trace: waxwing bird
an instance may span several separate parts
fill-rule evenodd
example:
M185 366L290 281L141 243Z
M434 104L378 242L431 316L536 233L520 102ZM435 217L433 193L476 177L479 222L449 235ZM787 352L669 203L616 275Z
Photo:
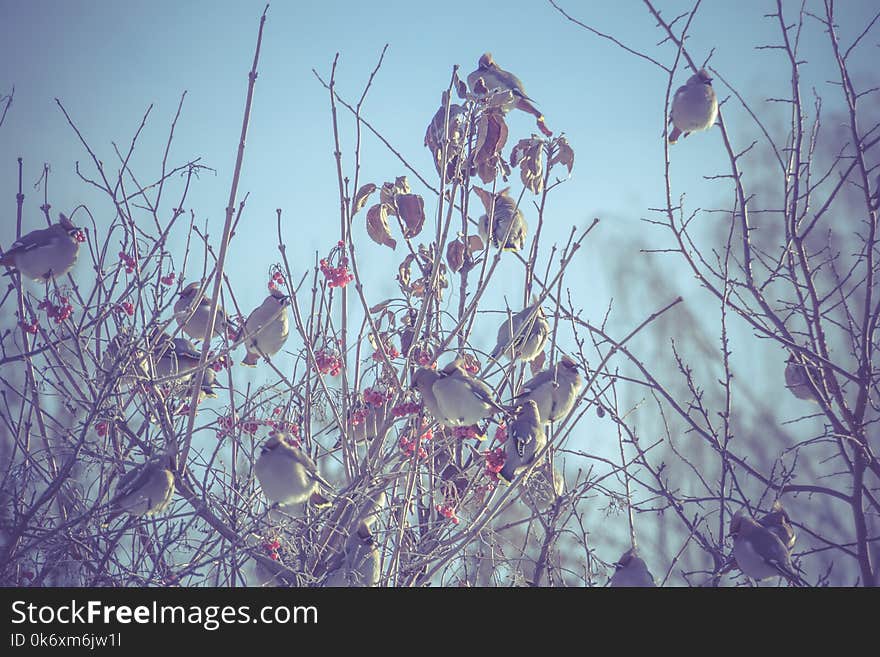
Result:
M180 293L178 298L173 307L174 316L184 333L196 340L205 340L210 316L211 300L205 297L201 282L194 282L187 285ZM212 337L223 336L234 329L225 311L218 304Z
M564 477L562 471L554 466L546 459L542 464L536 466L524 484L523 498L528 505L539 512L546 511L564 492Z
M541 419L544 423L558 420L566 416L573 407L575 400L583 385L583 381L576 365L570 358L564 357L554 366L547 370L541 372L524 384L522 389L516 399L519 403L530 399L536 402Z
M270 501L285 505L295 504L306 502L321 484L328 489L332 488L319 474L316 464L303 450L288 443L286 433L273 431L263 445L254 467L254 471L265 495Z
M547 321L542 308L536 303L510 317L505 319L498 329L496 345L489 357L496 360L503 353L512 360L521 360L525 362L530 362L542 352L550 331L550 327Z
M825 397L820 392L819 386L822 380L820 369L814 365L810 364L805 365L799 362L793 354L788 358L784 372L786 387L799 399L811 401L818 404Z
M387 504L387 498L384 490L380 487L373 487L365 492L358 500L358 507L356 519L354 524L363 532L371 533L373 527Z
M141 467L131 469L120 478L116 490L116 495L111 504L111 511L108 522L122 513L127 513L133 516L150 516L161 512L169 506L175 490L173 473L169 468L169 458L160 458L149 461Z
M776 500L773 505L770 512L758 520L761 525L776 534L789 551L794 547L796 541L797 535L791 523L790 518L780 501Z
M638 587L643 588L656 587L655 581L646 564L639 556L635 548L632 548L624 553L615 565L615 572L612 576L609 583L610 587Z
M362 527L352 534L346 539L341 566L330 572L325 583L326 587L376 587L380 577L380 554L372 535Z
M509 196L509 187L494 195L494 203L492 209L491 240L489 235L490 231L489 215L485 214L480 217L478 226L480 236L484 243L490 243L496 248L501 248L505 251L519 251L523 249L527 237L528 229L523 213L518 207L514 199Z
M498 474L508 482L512 482L514 478L533 462L537 453L545 447L547 441L537 404L532 399L524 401L515 411L515 418L508 428L508 436L505 446L505 463Z
M517 76L499 67L495 62L491 53L486 52L479 59L477 69L468 75L467 80L471 92L478 97L483 97L492 92L510 92L512 100L501 107L506 112L514 108L530 113L536 117L538 126L545 135L549 137L553 134L545 125L543 114L535 107L534 102L526 93L523 85Z
M257 364L260 356L269 357L279 352L287 340L289 333L289 321L287 308L290 303L290 298L278 289L273 289L260 306L253 311L246 320L236 344L244 343L247 353L241 364L253 367Z
M444 369L442 374L433 384L431 388L441 417L437 418L446 426L470 426L499 412L504 412L504 408L498 403L491 388L482 381L469 375L464 368L461 359L456 359Z
M759 581L771 577L781 576L795 583L801 583L800 579L795 573L790 557L790 552L777 533L763 526L750 517L741 509L731 518L730 533L733 538L733 555L741 571L747 576Z
M412 383L412 387L416 389L421 395L424 406L436 420L441 421L442 415L435 395L433 391L433 385L444 375L431 369L425 368L420 368L413 374Z
M669 144L675 144L680 136L686 137L692 132L707 130L713 126L716 120L718 112L718 101L714 90L711 85L712 77L702 68L699 72L689 78L685 85L678 88L673 98L670 114L670 121L674 127L667 139Z
M34 230L24 235L10 246L0 259L0 264L16 269L24 276L33 280L45 282L68 273L77 261L80 241L84 241L84 234L64 214L60 214L59 221L45 229Z

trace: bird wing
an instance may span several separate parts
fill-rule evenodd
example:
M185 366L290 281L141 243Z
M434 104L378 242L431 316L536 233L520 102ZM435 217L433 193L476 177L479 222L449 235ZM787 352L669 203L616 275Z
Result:
M496 410L503 412L506 410L499 404L492 389L484 382L478 379L469 379L470 386L473 393L476 396L485 403Z
M45 246L53 239L55 233L51 227L50 228L34 230L24 235L11 245L5 255L9 255L13 253L21 253Z

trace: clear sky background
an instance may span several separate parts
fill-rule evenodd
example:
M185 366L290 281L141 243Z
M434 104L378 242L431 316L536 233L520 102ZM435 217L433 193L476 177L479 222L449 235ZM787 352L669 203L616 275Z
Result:
M663 71L567 21L546 0L474 0L356 2L325 0L321 2L273 2L268 12L239 195L251 194L226 267L243 309L251 309L265 297L268 267L276 260L275 207L285 210L285 237L292 266L303 273L338 240L339 209L328 93L313 76L313 67L326 78L335 53L339 52L338 91L345 99L356 101L385 43L390 45L362 113L426 178L437 178L422 138L457 63L464 78L486 49L501 66L518 74L556 133L565 132L577 156L571 180L552 193L543 235L542 268L551 243L564 242L572 225L583 227L595 216L603 220L567 274L573 297L589 319L599 322L612 298L627 311L611 320L612 334L619 335L680 293L695 316L716 317L717 303L695 287L691 276L673 256L653 260L674 287L661 297L646 294L619 277L620 265L641 257L639 245L669 246L667 233L640 220L663 203L663 106L666 81ZM219 238L234 164L262 1L0 1L0 95L15 87L14 103L0 131L0 243L7 246L14 237L17 156L25 160L25 230L42 227L42 192L33 188L45 161L51 165L50 200L56 213L87 202L100 225L113 219L113 206L76 177L77 160L91 173L88 157L52 99L59 97L98 156L115 171L114 141L125 151L148 105L154 107L131 166L142 181L158 178L167 133L183 90L188 91L168 163L176 165L198 156L217 173L200 176L186 205ZM772 2L705 0L693 25L687 47L701 61L714 49L711 65L743 94L784 142L786 108L763 99L788 94L789 73L781 52L754 48L779 42L778 24L762 16L774 10ZM728 182L704 180L703 176L727 172L719 129L683 140L672 149L674 197L686 192L689 207L729 207ZM669 65L675 54L641 1L559 1L570 14ZM404 257L367 240L363 213L354 220L368 297L371 304L396 294L396 263ZM830 96L837 77L827 39L816 21L806 22L802 90ZM377 139L364 132L361 179L379 184L408 172ZM522 294L522 267L506 258L484 308L504 309L504 295L516 306ZM849 43L877 10L875 0L837 2L840 32ZM744 149L759 133L733 99L724 109L738 149ZM877 44L870 42L852 70L861 85L878 84ZM779 391L784 357L778 348L765 354L754 340L740 347L734 357L772 357L774 390ZM354 132L350 115L340 108L343 167L352 176ZM509 147L535 131L533 116L511 113ZM691 8L689 2L657 0L667 18ZM494 318L473 337L488 350L498 323ZM409 175L414 191L424 194L430 222L437 199ZM783 8L793 17L801 2L784 1ZM525 208L534 230L536 211ZM719 98L730 93L716 81ZM521 182L512 176L513 191L518 194ZM682 71L674 86L683 83L689 73ZM3 317L3 330L14 320Z

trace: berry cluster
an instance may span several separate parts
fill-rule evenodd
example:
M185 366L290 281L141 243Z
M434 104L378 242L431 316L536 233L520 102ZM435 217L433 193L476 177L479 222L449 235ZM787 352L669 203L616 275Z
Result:
M278 539L274 539L271 541L267 541L263 543L263 547L266 552L271 559L275 561L279 561L279 555L278 551L282 545Z
M118 305L118 310L126 313L127 315L132 316L134 315L134 305L130 302L124 302Z
M137 266L137 257L128 255L123 251L119 251L119 257L121 261L125 266L126 273L133 273Z
M47 299L42 301L38 305L38 309L46 309L46 313L49 318L54 319L56 324L59 324L71 316L73 309L66 296L58 296L59 305L57 306Z
M407 456L412 456L417 449L418 451L418 459L426 459L428 455L426 449L419 444L419 440L409 438L406 436L401 436L399 443L400 450Z
M389 359L394 359L399 357L400 353L394 345L389 343L385 345L385 351ZM372 355L372 359L377 362L381 362L383 359L381 351L376 350Z
M355 279L348 269L348 259L345 255L345 247L344 242L340 241L334 249L332 249L328 258L321 259L319 263L321 271L327 281L330 288L337 287L343 288ZM336 253L339 253L338 265L334 267L331 263Z
M20 324L23 330L27 333L34 335L38 334L39 325L39 321L36 317L32 323L22 322Z
M174 284L176 275L173 271L168 274L159 278L161 283L166 286L170 286Z
M478 440L484 440L486 436L479 432L478 426L473 425L469 426L461 426L453 428L453 434L455 438L463 439L474 438Z
M363 397L365 402L373 406L380 406L386 403L390 399L390 395L385 394L381 391L371 388L366 388L363 392Z
M431 350L416 348L411 352L411 359L415 361L419 366L431 369L436 369L437 365L436 361L433 359Z
M106 436L108 431L108 424L103 421L97 423L95 427L96 434L100 437Z
M507 428L505 423L501 423L496 430L494 437L498 443L504 443L507 438Z
M270 292L278 289L278 286L282 286L286 284L285 278L280 271L275 271L272 276L268 283L268 288Z
M84 232L80 230L78 230L72 235L73 239L77 242L82 243L86 241L86 236Z
M438 513L443 517L451 521L455 525L459 524L460 521L456 514L454 507L448 504L444 504L442 505L438 504L435 508Z
M499 479L498 474L503 468L506 459L506 455L501 447L483 452L486 462L485 473L492 481L497 482Z
M420 404L413 402L405 402L392 407L391 412L394 417L400 417L413 414L420 412L422 408Z
M229 355L222 355L217 358L210 363L210 367L216 372L220 372L224 369L228 369L232 367L233 362ZM209 359L213 356L213 352L209 352Z
M338 376L342 367L342 361L335 355L322 350L320 350L315 353L315 359L318 372L322 374L329 374L332 376Z
M364 408L360 408L351 412L349 420L349 424L353 427L355 427L361 424L366 420L367 414L367 410Z

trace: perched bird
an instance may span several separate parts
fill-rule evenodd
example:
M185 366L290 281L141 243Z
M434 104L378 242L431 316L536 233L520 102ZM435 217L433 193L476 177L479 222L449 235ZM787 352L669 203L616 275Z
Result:
M610 587L638 587L643 588L656 587L655 580L644 562L638 555L634 547L624 553L615 565L615 572L612 576L609 583Z
M331 486L320 475L314 461L302 450L286 442L287 433L273 431L263 445L254 467L255 474L268 500L285 505L302 503L310 498L321 484L330 490Z
M527 237L528 229L523 213L518 207L514 199L510 197L508 187L494 195L494 201L487 209L487 213L480 217L478 226L480 235L485 244L489 242L496 248L501 248L505 251L519 251L523 249ZM489 212L493 218L491 229L491 241L490 235Z
M777 535L788 550L790 550L794 547L797 536L788 515L780 501L776 500L771 508L771 512L760 518L758 522L763 526Z
M706 71L701 69L698 73L690 77L685 85L678 88L673 98L670 114L670 121L674 128L669 134L667 139L669 144L675 144L680 136L686 137L692 132L707 130L714 125L718 112L718 103L716 95L711 85L712 79Z
M564 477L562 471L558 468L553 467L548 460L534 468L524 485L523 498L528 505L539 512L546 511L564 492Z
M467 80L471 92L478 97L483 97L492 92L510 92L511 99L501 107L506 112L514 108L522 110L535 116L539 127L546 136L554 134L545 126L543 114L535 107L534 102L526 93L523 85L517 76L499 67L494 61L491 53L486 52L479 59L477 69L468 75Z
M784 373L786 386L797 399L812 401L818 404L824 397L818 387L822 381L822 377L820 369L814 365L810 364L805 365L799 362L792 353L787 361Z
M202 282L192 282L181 291L173 309L174 316L184 333L196 340L205 340L210 316L211 301L203 295ZM212 336L215 337L234 332L234 328L222 307L218 305Z
M528 363L535 358L542 352L550 331L550 327L547 321L542 308L537 304L533 304L504 321L499 327L497 335L496 345L490 355L491 359L496 359L503 353L513 360L518 359Z
M269 357L274 355L280 351L289 336L289 322L287 308L290 302L290 298L278 289L273 289L260 306L255 309L247 318L237 340L236 344L244 343L247 353L241 364L249 366L255 366L260 356Z
M442 375L436 379L431 387L440 415L437 419L447 426L471 426L483 419L505 410L497 401L491 388L482 381L469 375L464 368L461 359L456 359L444 369Z
M122 513L127 513L133 516L147 516L159 513L169 506L175 490L173 473L169 468L169 459L165 457L149 461L141 467L131 469L120 478L116 490L116 495L111 504L111 511L108 522Z
M569 357L563 357L556 365L547 370L541 372L525 383L516 400L520 403L526 400L534 400L537 405L541 420L545 423L557 420L567 415L572 408L583 383L576 364Z
M537 453L545 447L547 441L537 404L530 399L525 401L516 409L514 421L508 426L505 450L505 463L498 474L508 482L512 482L515 477L533 462Z
M143 368L145 372L153 372L156 379L171 379L174 384L186 384L192 379L192 373L198 366L201 354L190 341L184 338L171 338L167 333L163 333L149 341L154 343L151 362L143 361ZM218 397L214 388L216 379L214 371L207 367L202 378L200 394L200 399Z
M795 583L801 582L794 570L790 557L790 550L776 532L760 524L750 517L741 509L731 518L730 533L734 540L733 555L741 571L746 575L756 580L760 580L776 576L781 576Z
M51 225L47 228L32 231L22 236L0 258L0 264L16 269L24 276L36 281L47 281L62 276L71 270L77 260L80 242L85 240L84 234L64 214L60 214L59 222Z
M380 577L380 553L371 534L361 526L357 531L351 534L346 541L340 566L329 573L324 585L328 587L376 587Z
M433 391L433 385L444 376L444 375L432 369L424 368L420 368L413 374L412 381L412 387L416 389L420 394L424 405L434 418L440 421L442 416L436 397Z

